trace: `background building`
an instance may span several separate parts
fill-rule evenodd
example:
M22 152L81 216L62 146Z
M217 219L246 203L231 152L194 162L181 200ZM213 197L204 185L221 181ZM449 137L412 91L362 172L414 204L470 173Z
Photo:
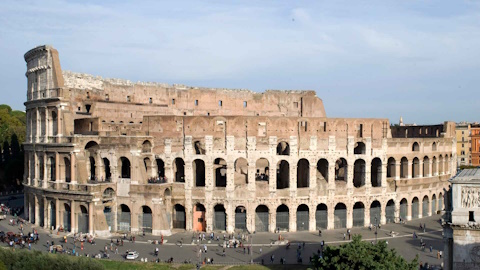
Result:
M456 172L456 154L455 123L447 122L438 125L390 126L388 119L327 118L322 101L314 91L268 91L257 93L246 90L213 89L102 78L84 74L62 71L57 51L49 46L39 46L26 53L27 71L27 136L25 145L25 203L28 220L40 226L106 235L112 231L168 234L173 229L205 231L217 230L222 231L246 230L253 232L281 230L292 231L360 227L371 224L416 219L443 210L443 195L450 176Z
M471 151L471 132L470 128L471 124L469 123L464 122L460 123L457 123L456 128L457 153L457 166L467 166L472 164Z
M471 127L471 148L472 166L480 166L480 124L472 124Z

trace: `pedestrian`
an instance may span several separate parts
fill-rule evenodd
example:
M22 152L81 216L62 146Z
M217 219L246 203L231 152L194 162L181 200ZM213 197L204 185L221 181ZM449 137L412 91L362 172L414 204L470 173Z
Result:
M225 257L226 255L226 249L224 246L222 256Z
M437 251L437 259L440 259L440 251Z
M319 235L321 238L322 234L322 231L320 229L319 231Z
M28 243L28 249L31 250L31 243Z
M440 259L441 259L443 255L443 251L441 249L439 253Z
M204 253L207 253L207 247L205 243L204 246Z
M262 247L260 247L259 252L261 255L262 253Z
M274 262L274 254L272 254L270 260L273 265Z
M305 242L303 242L303 249L305 249Z
M346 240L346 233L343 233L343 240Z
M118 254L118 247L115 247L115 254Z
M433 248L430 244L430 253L434 252L433 251Z

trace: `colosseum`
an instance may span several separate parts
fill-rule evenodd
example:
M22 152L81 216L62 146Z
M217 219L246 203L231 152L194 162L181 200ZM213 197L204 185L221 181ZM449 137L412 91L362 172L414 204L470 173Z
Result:
M25 213L30 222L42 227L107 236L112 232L149 233L156 235L167 235L177 230L198 231L228 231L244 230L249 232L300 231L359 227L421 218L443 210L443 196L449 178L456 173L456 153L455 124L451 122L435 125L391 125L388 119L344 118L327 118L322 101L314 91L284 91L270 90L260 93L247 90L205 88L103 78L85 74L62 71L57 50L50 46L39 46L25 53L27 85L27 138L25 144Z

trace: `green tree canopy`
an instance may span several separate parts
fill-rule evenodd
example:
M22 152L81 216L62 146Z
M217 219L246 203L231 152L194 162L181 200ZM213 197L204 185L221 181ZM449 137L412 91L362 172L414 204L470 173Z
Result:
M26 113L19 111L14 111L7 105L2 104L0 107L0 144L3 144L4 141L8 141L10 144L10 140L13 134L16 134L18 140L20 144L24 142L25 138L26 130Z
M315 253L312 259L312 264L315 269L338 270L385 270L408 269L413 270L418 269L418 258L415 258L413 261L409 262L399 255L392 249L388 249L387 243L384 241L380 241L376 244L363 241L361 235L354 235L352 242L339 246L327 246L323 253L323 258L321 258Z

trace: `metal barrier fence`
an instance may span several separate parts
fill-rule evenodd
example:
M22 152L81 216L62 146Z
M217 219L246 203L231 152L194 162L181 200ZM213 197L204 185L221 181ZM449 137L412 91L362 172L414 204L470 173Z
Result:
M407 209L408 205L406 204L400 204L400 217L402 220L406 220L407 214L408 209L407 211Z
M289 230L289 212L277 212L276 215L276 227L282 230Z
M78 215L77 213L78 227L78 232L87 233L88 233L88 224L89 220L88 213L79 213Z
M214 215L214 229L217 230L226 230L226 216L225 212L215 212Z
M381 207L379 206L377 207L370 208L370 224L376 225L380 223L381 217Z
M131 228L131 213L129 212L119 212L117 215L117 231L120 231L129 232Z
M419 218L419 203L417 202L413 202L411 206L412 214L412 219L416 219Z
M114 228L114 214L111 212L105 212L104 210L105 219L106 217L107 226L109 227L109 231L112 231Z
M182 211L176 210L174 215L173 222L173 228L184 229L186 228L186 216L185 211Z
M424 201L422 203L422 217L424 217L428 216L429 204L428 200Z
M65 231L71 231L71 212L69 211L65 211L63 217L63 226Z
M346 209L335 209L334 212L334 218L335 229L342 228L346 228L346 223L347 217L346 219L347 214L346 213Z
M297 231L302 231L309 230L309 211L297 211Z
M150 213L143 213L138 215L139 224L139 228L141 232L152 233L152 214Z
M365 225L365 221L364 219L365 215L364 208L356 208L358 209L353 209L353 227L362 227Z
M394 223L395 219L395 206L393 205L389 205L391 206L386 206L385 212L386 216L386 223Z
M432 209L431 210L432 214L436 214L437 207L436 200L432 200Z
M256 212L255 223L255 231L258 232L268 232L269 228L269 213L267 212Z
M240 213L235 213L235 229L244 230L246 230L246 212L238 212Z
M328 223L328 215L327 210L317 210L315 214L316 222L316 228L317 230L322 229L327 229Z

